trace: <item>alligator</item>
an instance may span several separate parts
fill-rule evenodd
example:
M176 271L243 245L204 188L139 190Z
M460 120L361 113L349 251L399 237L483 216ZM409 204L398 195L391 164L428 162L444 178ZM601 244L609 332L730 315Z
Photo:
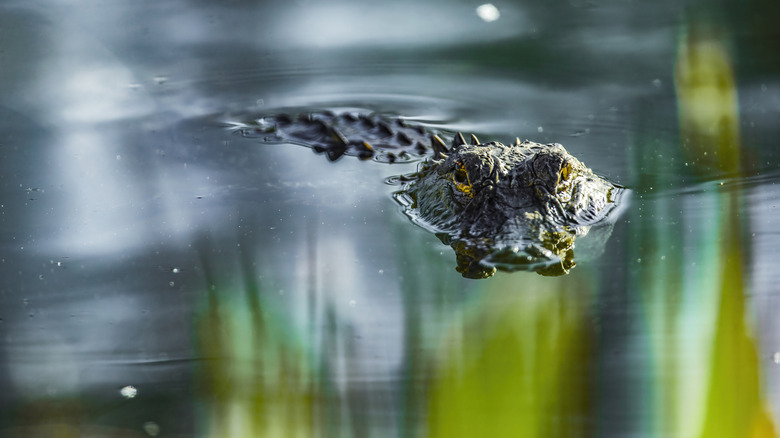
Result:
M435 130L394 117L375 114L326 111L296 115L274 114L231 125L232 129L247 137L258 138L266 142L301 144L326 155L330 161L349 155L388 163L422 161L417 172L392 178L390 182L403 186L393 195L413 222L430 231L455 251L457 262L456 270L469 279L491 277L498 270L508 271L527 270L550 276L567 274L574 265L574 241L589 233L597 235L595 248L600 248L610 233L626 189L597 175L557 143L543 144L517 139L508 145L493 141L482 144L476 136Z

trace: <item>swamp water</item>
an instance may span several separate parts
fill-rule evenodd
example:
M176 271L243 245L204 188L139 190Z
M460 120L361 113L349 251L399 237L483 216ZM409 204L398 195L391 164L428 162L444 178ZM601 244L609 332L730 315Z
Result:
M780 403L777 273L778 137L780 102L774 4L736 2L684 7L675 2L605 4L574 1L496 4L496 9L466 2L368 3L172 1L119 5L100 2L8 2L0 6L0 436L336 436L616 436L775 437ZM384 164L345 157L333 163L301 146L266 144L229 133L223 122L285 109L354 108L397 114L436 130L475 132L482 140L558 142L597 173L630 188L632 197L601 253L578 263L568 275L551 278L528 272L500 273L486 280L463 279L454 269L455 255L432 234L409 223L387 178L415 171L416 163Z

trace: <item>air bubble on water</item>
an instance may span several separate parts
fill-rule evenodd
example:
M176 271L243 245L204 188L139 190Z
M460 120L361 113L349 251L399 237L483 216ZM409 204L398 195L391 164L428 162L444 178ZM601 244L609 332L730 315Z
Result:
M131 399L135 397L136 397L138 391L135 387L131 385L128 385L120 389L120 395L126 399Z
M378 272L380 275L384 274L384 270L383 269L379 269Z
M143 429L149 436L154 437L158 436L160 433L160 429L159 425L155 422L150 421L145 423L144 422Z
M542 126L538 126L540 127L537 127L537 131L538 133L542 133L544 130Z
M171 269L171 272L175 274L177 274L181 272L181 270L177 267L175 267Z
M655 88L660 88L662 84L662 82L661 80L657 78L652 81L653 86L657 87Z
M483 21L488 22L492 22L498 20L500 17L500 12L496 6L490 3L486 3L481 5L476 8L476 13Z
M175 283L172 281L170 281L169 284L170 287L174 287Z

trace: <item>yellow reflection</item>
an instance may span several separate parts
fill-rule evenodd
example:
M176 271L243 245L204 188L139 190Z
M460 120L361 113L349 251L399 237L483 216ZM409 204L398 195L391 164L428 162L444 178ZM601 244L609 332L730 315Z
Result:
M725 32L722 28L706 21L692 19L685 29L678 50L675 74L675 79L683 149L694 169L705 172L713 170L717 170L728 173L736 173L740 170L739 117L736 87L729 54L723 36Z
M487 298L475 307L462 325L455 325L452 330L452 340L438 358L429 394L429 435L433 437L556 437L587 436L586 418L591 414L590 405L593 357L591 333L586 322L589 283L579 273L558 281L529 274L502 275L492 281L479 293Z
M720 289L720 298L713 349L710 366L710 376L705 418L701 436L706 438L775 437L774 426L761 390L760 369L756 343L745 321L745 287L743 269L743 252L741 246L738 194L733 193L724 202L727 219L725 223L719 271Z

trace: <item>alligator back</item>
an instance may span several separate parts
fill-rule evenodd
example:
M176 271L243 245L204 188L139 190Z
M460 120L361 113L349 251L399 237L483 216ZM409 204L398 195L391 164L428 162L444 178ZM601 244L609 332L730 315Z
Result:
M400 118L389 118L376 114L367 114L346 112L337 114L329 111L323 112L305 113L295 116L287 114L279 114L261 117L250 122L235 125L235 129L245 137L258 138L268 142L297 144L312 148L316 152L325 154L329 160L334 161L345 155L357 156L362 159L372 159L382 162L407 162L416 161L429 154L431 144L437 132L419 125L408 123Z

